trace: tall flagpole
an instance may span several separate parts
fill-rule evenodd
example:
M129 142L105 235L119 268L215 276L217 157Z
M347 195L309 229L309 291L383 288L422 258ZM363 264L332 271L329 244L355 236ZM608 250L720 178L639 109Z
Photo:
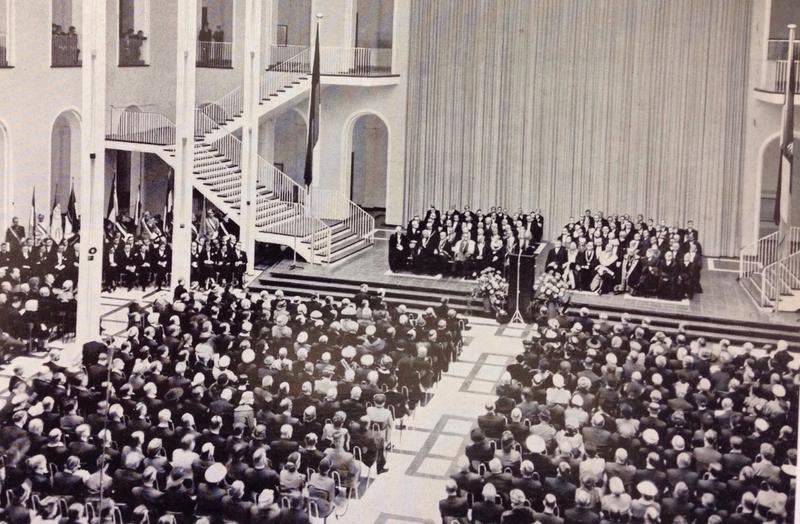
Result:
M315 101L314 84L314 67L320 59L318 55L319 45L319 34L320 22L324 16L321 12L316 14L317 21L312 48L312 69L311 73L312 77L311 95L309 105L309 114L314 109L311 105L316 104L321 107L320 95L321 89L321 84L319 87L319 92L316 93L317 98ZM307 196L308 200L307 205L312 230L310 246L310 262L313 267L315 262L316 240L316 229L314 221L313 198L313 175L312 180L306 184ZM319 140L319 129L320 111L316 111L315 117L317 121L316 125L318 130L316 139L310 153L312 169L312 176L315 169L318 171L317 162L314 162L314 151ZM309 140L311 140L313 131L311 129L312 123L309 118Z
M785 86L785 91L780 148L780 156L777 197L774 218L778 226L777 262L773 274L773 291L775 295L773 312L777 313L779 309L782 289L782 260L791 253L790 224L793 160L794 124L794 97L797 75L795 64L795 38L796 24L789 24L788 47Z

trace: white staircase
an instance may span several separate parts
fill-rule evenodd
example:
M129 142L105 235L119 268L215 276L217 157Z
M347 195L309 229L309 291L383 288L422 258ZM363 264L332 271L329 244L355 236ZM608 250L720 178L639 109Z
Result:
M372 245L374 241L374 218L337 191L313 189L312 194L263 158L258 157L256 193L250 200L256 200L255 223L258 241L285 245L295 250L300 257L314 264L333 264ZM242 107L241 89L236 89L215 103L202 105L195 112L194 187L209 201L241 226L241 141L229 132L241 125ZM111 111L107 131L107 148L141 151L158 154L165 162L174 167L175 155L175 125L162 114L124 111ZM309 87L304 71L307 67L307 50L299 56L266 72L262 78L260 110L263 114L291 101Z
M786 235L785 246L779 246L780 232L777 231L743 247L740 252L739 282L761 307L782 311L800 311L800 227L791 227Z

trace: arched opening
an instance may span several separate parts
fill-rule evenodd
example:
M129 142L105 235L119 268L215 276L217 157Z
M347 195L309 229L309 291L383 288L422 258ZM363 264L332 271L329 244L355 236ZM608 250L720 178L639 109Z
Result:
M81 137L80 120L77 113L71 109L61 113L54 122L51 137L51 176L50 180L51 204L56 203L60 204L62 210L66 209L71 187L74 185L77 193L77 185L76 180L80 171L80 157Z
M769 137L761 146L759 163L760 171L760 189L758 193L757 212L758 227L757 225L758 238L765 236L777 230L773 217L775 205L778 198L777 192L778 174L781 161L780 152L780 135L776 134ZM795 134L795 141L800 140L800 135Z
M275 122L273 163L297 183L302 185L305 162L307 126L303 117L295 109L283 113Z
M365 114L358 117L352 125L352 129L350 153L350 199L358 205L372 213L385 213L387 200L388 128L384 121L375 114Z
M6 127L0 121L0 204L0 220L0 224L4 229L10 222L11 217L10 212L12 202L11 195L11 178L9 170L9 147L10 143Z

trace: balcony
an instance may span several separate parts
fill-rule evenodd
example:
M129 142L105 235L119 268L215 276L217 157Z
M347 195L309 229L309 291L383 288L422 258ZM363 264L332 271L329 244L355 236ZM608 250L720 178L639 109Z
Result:
M79 35L71 31L70 33L52 34L51 47L52 45L52 67L81 67L80 44Z
M760 86L755 89L756 97L760 100L771 103L780 104L784 103L784 95L786 88L788 63L786 59L788 54L788 40L770 40L768 43L767 56L763 64ZM800 42L795 41L795 57L800 58ZM800 60L795 60L795 66L798 78L800 76ZM800 94L800 82L796 82L794 93ZM800 103L800 99L797 99L796 104Z
M8 59L7 42L8 38L6 34L0 34L0 67L9 67Z
M197 67L230 69L232 66L233 42L219 42L197 41L197 52L196 65Z
M320 50L320 74L330 76L357 77L381 77L392 76L392 48L362 48L328 47L323 46ZM270 49L270 69L301 52L306 46L274 46ZM308 72L312 66L308 63Z

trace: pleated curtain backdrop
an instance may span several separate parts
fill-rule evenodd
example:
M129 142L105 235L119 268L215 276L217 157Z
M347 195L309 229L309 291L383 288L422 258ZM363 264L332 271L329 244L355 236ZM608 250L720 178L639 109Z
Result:
M570 216L589 208L610 213L630 213L681 224L692 218L700 231L704 251L712 255L737 255L740 223L738 213L744 129L751 1L738 0L412 0L406 163L406 218L432 205L484 207L500 204L512 210L541 208L546 218L546 238L553 238Z

